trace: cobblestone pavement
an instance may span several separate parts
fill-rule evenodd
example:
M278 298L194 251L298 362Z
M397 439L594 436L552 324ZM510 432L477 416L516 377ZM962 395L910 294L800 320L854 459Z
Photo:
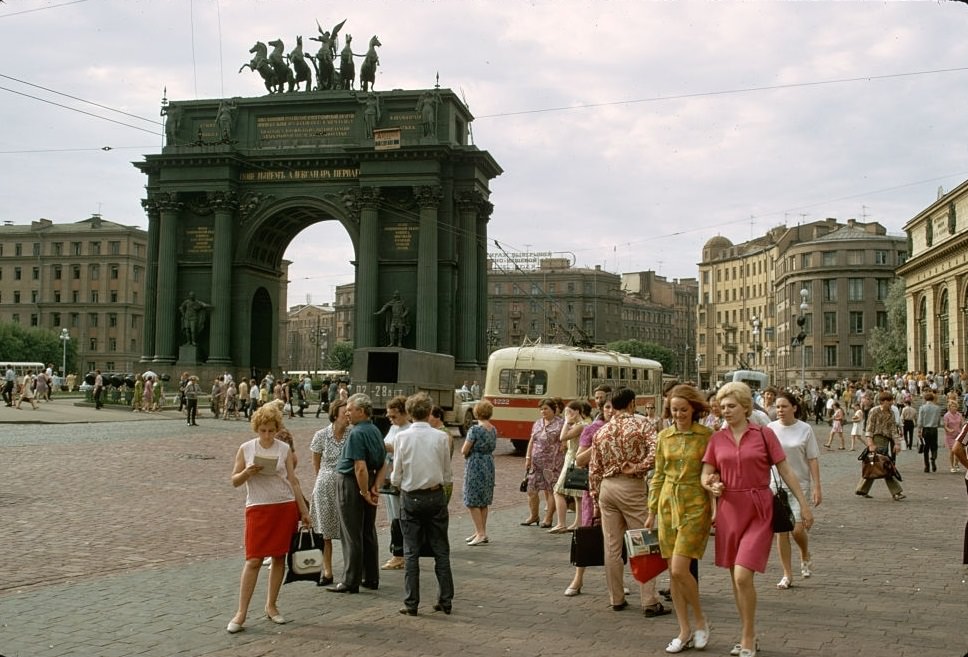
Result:
M76 416L72 424L16 424L0 411L0 455L4 475L0 490L5 567L0 570L0 654L7 657L84 656L241 656L313 654L364 655L515 655L608 654L625 650L657 656L678 630L672 615L648 620L633 607L618 613L609 608L601 569L589 569L581 596L563 597L573 571L568 564L568 537L517 524L528 513L517 487L524 465L505 443L498 457L498 487L489 525L490 544L472 548L462 544L472 525L456 494L451 504L452 559L457 589L453 616L431 612L434 590L431 560L422 559L424 602L417 617L401 616L402 571L383 572L379 591L337 596L306 582L284 585L279 606L291 623L279 627L260 617L266 577L262 575L244 632L229 636L224 629L235 608L240 567L243 491L231 488L228 475L237 446L251 435L245 422L217 421L202 414L199 428L189 429L175 411L147 417L108 409L96 413L100 422ZM774 656L823 655L961 656L968 647L963 628L968 589L960 559L966 504L963 474L921 473L916 454L904 452L899 460L908 500L894 503L879 482L868 500L852 495L859 470L855 452L831 451L820 456L825 496L811 538L815 575L782 592L774 587L781 574L775 554L765 575L758 575L760 654ZM708 654L726 654L738 636L738 623L726 572L712 566L712 544L701 566L703 603L713 628ZM289 421L298 445L300 479L308 490L312 483L308 442L322 421L306 418ZM57 401L37 413L56 423ZM386 550L387 536L381 507L381 547ZM455 476L459 490L462 462L455 457Z

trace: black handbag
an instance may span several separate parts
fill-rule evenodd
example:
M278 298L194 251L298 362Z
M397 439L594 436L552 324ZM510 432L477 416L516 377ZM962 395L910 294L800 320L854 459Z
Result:
M790 532L794 529L795 523L795 519L789 501L788 493L780 484L773 474L774 481L776 485L776 491L773 496L773 512L772 527L774 533L785 533Z
M771 474L776 487L776 491L773 495L772 502L773 511L772 518L772 528L774 533L785 533L790 532L794 529L795 521L787 492L780 484L771 466ZM768 444L762 431L760 431L763 440L767 455L771 465L775 465L770 457L769 448Z
M323 536L306 527L301 527L292 537L286 559L287 567L284 583L289 583L297 581L309 581L318 582L323 568Z
M520 483L519 488L520 492L525 493L528 491L528 478L529 472L526 471L526 473L524 477Z
M583 526L577 527L573 533L570 554L570 563L577 567L604 566L604 540L601 525Z
M570 466L566 472L565 478L563 483L565 489L580 490L589 490L589 476L588 469L576 466Z

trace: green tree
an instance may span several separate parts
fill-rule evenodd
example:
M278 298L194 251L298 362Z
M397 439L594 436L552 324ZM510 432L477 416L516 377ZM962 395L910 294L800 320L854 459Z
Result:
M662 366L664 373L678 372L679 368L678 357L674 351L660 345L632 339L612 342L606 345L607 349L627 354L634 357L645 358L658 361Z
M337 342L330 351L328 358L329 366L334 369L350 371L353 363L353 355L354 347L352 342Z
M905 288L903 279L896 278L889 288L887 297L885 301L885 308L887 312L887 327L874 327L870 332L866 347L867 351L870 356L875 372L902 372L907 370L907 360L906 356L907 338Z
M34 328L26 328L14 323L1 323L0 328L0 359L10 361L55 363L55 370L59 370L62 362L63 346L59 338L59 334L48 329ZM73 341L67 344L67 362L69 372L76 361L76 349Z

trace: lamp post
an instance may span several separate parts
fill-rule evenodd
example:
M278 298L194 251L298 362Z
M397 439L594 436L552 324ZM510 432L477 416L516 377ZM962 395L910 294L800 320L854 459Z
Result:
M313 379L317 376L319 369L319 365L322 355L328 348L328 328L319 326L319 319L317 316L317 325L309 337L309 342L313 346L315 362L314 363Z
M71 338L69 332L67 328L62 328L59 338L62 342L62 364L61 377L66 377L66 347Z
M805 380L805 344L806 334L804 330L806 320L805 313L808 308L807 299L809 292L806 288L802 288L799 293L802 301L799 307L799 315L797 321L800 331L798 337L802 351L801 356L801 392L806 389Z
M697 386L698 389L702 389L702 382L700 369L702 360L703 358L703 354L697 352L695 359L696 366Z
M754 355L752 359L752 364L755 369L756 363L756 355L759 351L758 339L760 332L760 320L755 314L752 318L752 346Z

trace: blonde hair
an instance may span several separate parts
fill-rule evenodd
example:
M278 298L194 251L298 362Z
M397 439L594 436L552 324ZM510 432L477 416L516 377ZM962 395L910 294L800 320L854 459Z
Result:
M258 432L259 428L264 425L274 425L277 431L284 429L281 400L276 400L280 403L271 402L265 404L253 413L251 417L250 424L253 431Z
M753 403L751 390L745 383L739 382L728 382L721 387L717 392L716 399L721 402L727 397L731 397L745 409L747 418L751 415L753 410Z

